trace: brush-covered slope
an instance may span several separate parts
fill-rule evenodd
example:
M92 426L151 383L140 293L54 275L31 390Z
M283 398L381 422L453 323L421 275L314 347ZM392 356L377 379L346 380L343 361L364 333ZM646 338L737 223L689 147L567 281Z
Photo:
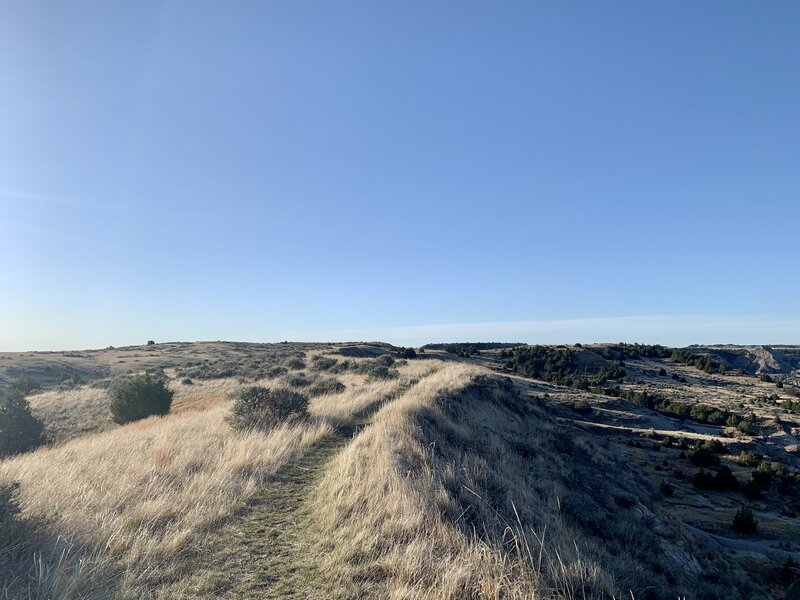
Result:
M656 598L686 595L693 598L722 596L747 586L733 574L729 583L712 584L701 577L713 552L700 548L684 530L655 509L651 489L613 455L576 431L559 425L531 400L520 396L511 382L471 367L451 366L421 382L376 414L371 425L333 460L313 499L324 561L355 597L392 598L458 598L619 597Z
M530 391L531 380L510 379L463 359L437 360L434 350L415 360L400 360L390 347L374 345L293 349L238 346L176 345L173 352L159 348L161 369L176 394L174 415L106 428L102 387L52 388L31 397L33 408L46 416L60 443L0 461L0 482L19 482L20 519L14 544L0 543L0 598L429 598L438 599L666 597L712 598L767 597L744 563L727 560L707 539L693 534L666 507L653 479L630 462L630 453L582 424L564 417L564 407ZM309 396L308 417L262 430L232 430L225 418L238 391L251 384L291 388ZM190 365L194 351L214 352L214 359Z

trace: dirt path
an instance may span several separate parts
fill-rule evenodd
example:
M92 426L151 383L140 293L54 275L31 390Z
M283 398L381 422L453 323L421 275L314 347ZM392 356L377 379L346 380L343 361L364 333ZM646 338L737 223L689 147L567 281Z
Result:
M301 456L285 465L259 491L237 515L219 529L214 538L219 542L209 555L205 555L189 586L179 597L256 599L273 598L304 599L308 598L331 599L348 597L337 582L319 567L308 533L308 522L312 517L306 502L330 461L349 443L360 429L367 426L372 415L385 403L401 396L411 386L401 386L394 394L378 400L351 420L350 424L341 426Z
M351 439L342 432L337 432L321 441L302 456L284 466L250 501L244 511L220 529L218 537L221 543L206 562L204 591L213 597L236 598L328 598L337 596L335 587L319 569L306 539L304 521L310 517L305 500L324 471L326 463Z

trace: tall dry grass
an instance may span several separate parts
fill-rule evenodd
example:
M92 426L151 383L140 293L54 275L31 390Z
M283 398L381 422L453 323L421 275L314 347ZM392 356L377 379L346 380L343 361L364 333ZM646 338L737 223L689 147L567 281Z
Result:
M653 561L660 561L647 508L613 503L613 481L608 482L608 465L596 464L578 439L572 439L528 399L518 396L511 385L475 367L455 365L442 368L381 409L372 421L334 460L311 501L321 538L320 555L327 569L358 597L407 599L518 598L588 598L629 595L629 589L667 590L662 573L647 572ZM582 525L581 518L606 528L605 532Z
M169 385L176 392L171 416L152 418L101 432L0 462L0 479L20 481L22 506L27 517L46 517L34 554L19 563L0 591L13 598L24 587L28 598L108 597L111 593L137 598L148 593L154 583L179 580L194 549L203 547L207 532L245 503L261 483L292 458L330 433L330 423L341 423L385 400L442 365L436 361L403 364L396 379L370 382L357 372L337 375L347 386L343 393L314 398L310 408L313 422L285 425L269 432L234 432L224 420L232 397L247 384L235 378L196 381L191 386L172 379ZM108 392L84 386L75 390L47 392L31 397L31 405L68 436L77 435L79 422L97 425L108 419ZM280 381L266 380L254 383L271 386L280 385Z
M91 562L112 561L119 571L114 587L134 592L144 590L153 578L162 579L180 576L181 554L189 551L215 523L231 515L254 491L258 485L292 457L327 434L331 428L324 422L285 425L270 432L234 432L223 420L228 409L227 402L207 410L144 420L112 431L79 439L57 448L45 449L0 462L0 478L20 481L22 505L26 515L47 515L54 519L49 529L80 550L80 557Z
M336 377L347 386L345 392L316 397L311 400L309 410L312 415L335 422L346 422L358 414L362 413L391 398L404 388L415 383L442 368L446 363L437 360L411 361L398 368L398 377L391 379L370 381L363 374L347 373Z
M232 399L239 390L245 385L236 378L227 377L216 379L195 379L192 384L185 384L179 379L174 379L169 382L169 387L174 393L171 412L175 413L185 410L205 409L218 403Z
M109 430L116 426L112 420L109 409L109 399L107 390L88 386L82 386L69 390L53 389L27 396L33 414L42 420L48 440L52 443L59 444L84 435Z

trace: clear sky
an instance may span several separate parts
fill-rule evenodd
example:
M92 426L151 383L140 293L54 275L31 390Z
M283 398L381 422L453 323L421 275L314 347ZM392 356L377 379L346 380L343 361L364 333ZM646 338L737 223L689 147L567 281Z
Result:
M77 348L172 340L382 339L405 344L447 340L605 341L800 343L800 2L749 2L378 2L0 1L0 350Z

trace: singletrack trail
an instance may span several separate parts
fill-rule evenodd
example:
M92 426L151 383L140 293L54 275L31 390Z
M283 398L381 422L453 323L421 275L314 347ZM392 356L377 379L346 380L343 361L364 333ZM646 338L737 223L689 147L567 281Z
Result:
M347 590L340 589L340 584L321 569L313 548L314 541L309 526L312 517L307 502L329 463L353 438L359 430L369 426L371 418L380 407L402 396L412 385L401 386L389 396L380 398L301 455L283 466L250 500L245 507L219 529L215 536L218 541L198 564L190 588L191 597L260 599L269 598L303 599L312 598L348 598Z

